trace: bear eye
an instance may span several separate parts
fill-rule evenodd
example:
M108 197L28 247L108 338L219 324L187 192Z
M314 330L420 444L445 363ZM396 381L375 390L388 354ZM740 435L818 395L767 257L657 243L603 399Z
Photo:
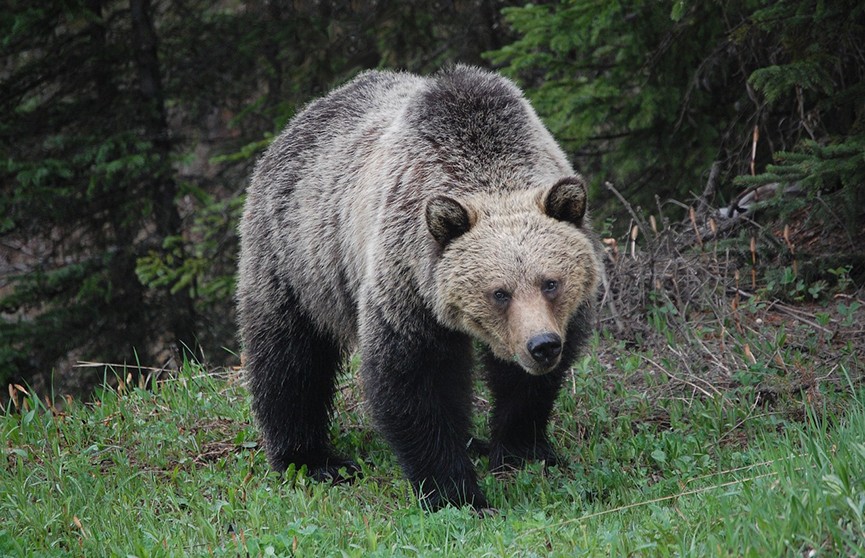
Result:
M505 304L511 300L511 294L506 291L502 289L498 289L493 292L493 297L496 302L501 304Z
M559 282L555 280L545 280L542 284L542 292L548 295L551 295L557 292L559 287Z

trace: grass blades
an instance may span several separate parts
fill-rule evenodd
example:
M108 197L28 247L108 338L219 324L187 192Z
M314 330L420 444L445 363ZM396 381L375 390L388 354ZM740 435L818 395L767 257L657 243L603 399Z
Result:
M364 460L365 477L352 485L333 487L312 482L295 472L282 476L269 472L249 416L247 395L236 375L214 375L188 364L176 378L145 386L103 390L93 404L68 402L62 411L48 407L33 395L21 397L18 411L11 407L0 417L3 445L0 490L0 556L519 556L574 555L861 556L865 530L865 412L862 393L846 392L828 411L801 404L804 420L790 420L774 413L755 413L747 400L734 407L729 396L647 401L623 383L611 391L598 358L589 356L576 370L571 391L563 393L552 434L570 461L566 466L544 470L541 464L497 478L487 473L485 458L477 461L485 490L500 513L483 519L466 509L446 509L431 515L419 509L390 452L364 422L354 402L354 388L347 383L337 416L339 445Z

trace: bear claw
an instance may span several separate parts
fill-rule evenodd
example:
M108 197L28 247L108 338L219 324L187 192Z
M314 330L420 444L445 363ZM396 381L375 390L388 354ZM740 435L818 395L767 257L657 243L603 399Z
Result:
M548 442L540 442L532 445L518 445L514 446L501 444L494 444L490 451L490 470L494 472L503 472L522 468L529 461L543 461L546 467L556 467L559 463L559 458Z
M420 504L422 508L428 511L435 512L449 505L460 507L467 505L472 507L476 512L481 513L487 509L491 509L483 493L476 487L462 486L460 489L454 486L449 490L434 489L428 492L424 492L416 486L415 490Z
M323 465L307 467L307 475L314 480L320 482L325 482L336 485L350 483L361 476L361 467L355 461L339 459L341 460L332 460Z
M287 472L302 473L307 477L315 481L336 484L350 483L361 475L361 467L357 462L343 457L330 455L325 456L305 454L301 455L285 456L278 458L271 458L271 463L274 469L281 472Z

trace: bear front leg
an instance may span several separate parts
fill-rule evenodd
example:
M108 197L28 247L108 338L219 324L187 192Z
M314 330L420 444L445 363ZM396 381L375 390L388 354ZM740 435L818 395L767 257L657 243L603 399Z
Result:
M493 405L490 423L490 468L494 471L520 467L527 461L544 461L548 465L557 465L558 457L548 438L547 427L553 406L561 387L567 366L560 366L544 376L533 376L514 363L501 361L490 353L485 353L483 359L486 370L486 380L493 399Z
M587 301L581 305L569 322L560 363L555 369L543 376L532 376L514 363L500 360L486 350L482 357L486 372L486 382L493 397L493 408L490 423L490 466L493 471L522 466L528 460L543 460L548 465L556 465L559 459L549 440L547 429L552 409L568 369L580 353L585 344L593 322L593 306Z
M292 463L299 469L305 465L309 476L315 480L339 482L349 480L360 470L356 463L335 453L329 439L329 425L335 389L335 378L341 364L341 352L337 343L313 324L300 309L293 295L275 305L258 302L267 299L247 296L240 300L240 321L243 338L248 387L252 395L252 410L264 438L264 446L270 463L275 470L284 471Z
M480 511L490 506L477 484L476 474L467 452L471 417L471 342L466 336L435 327L435 331L416 332L411 335L397 332L382 318L367 328L363 337L361 374L363 387L372 417L379 431L397 455L400 465L423 506L432 512L448 504L459 506L469 504Z

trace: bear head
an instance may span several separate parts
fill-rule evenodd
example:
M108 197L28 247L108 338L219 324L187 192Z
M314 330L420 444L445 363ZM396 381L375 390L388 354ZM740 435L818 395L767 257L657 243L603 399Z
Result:
M569 322L581 305L591 302L595 295L600 275L600 264L592 237L587 227L585 182L577 176L558 180L552 187L506 192L472 194L459 199L448 196L437 196L427 201L425 212L426 225L438 249L438 258L433 271L435 287L434 304L436 313L443 324L471 335L487 345L494 355L501 359L515 362L531 375L543 375L559 364Z

